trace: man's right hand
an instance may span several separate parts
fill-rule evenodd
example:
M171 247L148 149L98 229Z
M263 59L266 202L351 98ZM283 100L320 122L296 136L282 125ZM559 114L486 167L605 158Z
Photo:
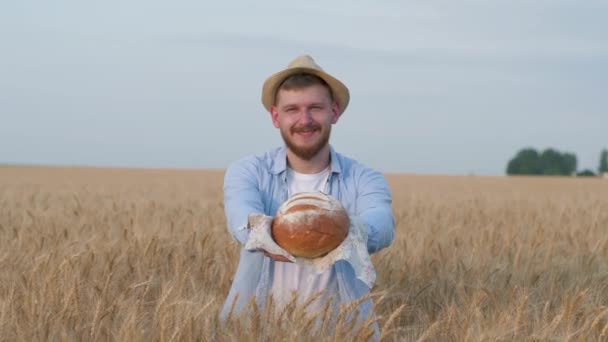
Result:
M263 251L263 252L265 256L270 258L275 261L284 262L291 262L289 263L293 262L281 255L272 254L266 251Z
M252 222L251 223L252 217L255 221L253 225L262 224L267 225L265 228L270 229L272 222L274 218L272 218L263 214L258 214L256 215L250 214L246 229L252 229ZM275 261L282 262L292 262L284 256L270 253L264 250L261 250L265 256L270 258Z

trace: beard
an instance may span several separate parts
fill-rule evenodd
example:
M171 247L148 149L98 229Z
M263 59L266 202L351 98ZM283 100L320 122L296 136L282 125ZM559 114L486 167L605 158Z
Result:
M318 123L313 123L309 125L289 128L289 134L281 129L281 135L286 145L295 155L303 160L309 161L314 157L328 144L331 131L331 125L326 130L322 130L322 128ZM299 132L306 131L310 131L312 130L317 130L321 131L321 135L318 140L313 145L307 146L298 146L290 137Z

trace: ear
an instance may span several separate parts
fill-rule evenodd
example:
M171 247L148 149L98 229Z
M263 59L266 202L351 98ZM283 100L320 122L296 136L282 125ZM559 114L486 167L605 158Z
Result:
M331 122L332 124L336 124L341 115L340 108L337 102L335 101L334 100L331 107L332 113L332 118Z
M275 128L279 128L280 126L279 127L278 115L279 115L277 107L273 105L270 109L270 114L272 122Z

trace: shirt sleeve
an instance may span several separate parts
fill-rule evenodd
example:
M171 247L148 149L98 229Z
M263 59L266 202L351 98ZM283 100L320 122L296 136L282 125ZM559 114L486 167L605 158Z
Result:
M367 247L370 254L377 252L391 244L394 239L394 231L395 223L391 205L392 203L391 193L385 178L381 173L372 169L365 168L360 175L356 201L357 215L367 225L368 239Z
M242 245L246 243L249 233L247 227L249 214L254 213L264 214L264 207L259 185L258 166L255 160L249 159L243 159L232 164L228 167L224 179L224 209L229 232L234 239Z

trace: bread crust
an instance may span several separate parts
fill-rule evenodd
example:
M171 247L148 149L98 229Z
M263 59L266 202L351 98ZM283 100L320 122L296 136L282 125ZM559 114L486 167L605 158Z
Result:
M303 193L293 196L280 207L273 221L272 228L273 238L277 244L296 257L315 258L323 256L340 245L347 235L350 223L348 215L339 202L332 197L315 191L314 193Z

